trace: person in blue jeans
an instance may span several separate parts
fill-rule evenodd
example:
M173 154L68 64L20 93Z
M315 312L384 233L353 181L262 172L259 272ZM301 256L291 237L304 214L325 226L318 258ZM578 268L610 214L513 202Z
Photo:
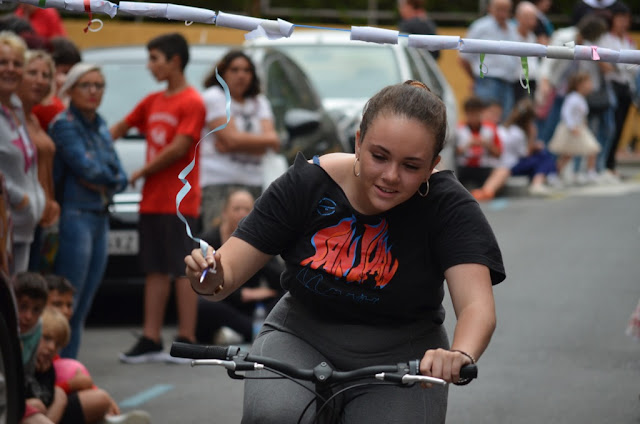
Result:
M69 94L70 106L55 118L50 127L49 132L56 145L56 155L54 161L54 177L61 206L61 215L59 227L59 249L55 265L56 274L66 277L75 288L74 305L75 309L71 322L71 341L61 353L63 357L77 358L83 327L106 267L109 223L108 206L114 194L123 190L127 184L127 177L113 146L113 141L106 123L97 112L105 87L105 80L98 66L79 62L69 72L60 93Z

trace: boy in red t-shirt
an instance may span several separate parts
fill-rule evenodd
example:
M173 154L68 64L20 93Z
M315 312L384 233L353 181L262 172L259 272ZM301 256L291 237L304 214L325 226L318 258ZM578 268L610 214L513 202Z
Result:
M176 215L176 196L183 186L177 175L195 158L197 144L205 121L205 106L198 92L186 82L184 69L189 59L189 49L186 40L179 33L160 35L146 45L149 52L148 67L156 80L169 83L166 90L148 95L125 118L110 129L114 140L124 136L130 127L136 127L146 135L147 148L145 165L130 176L131 185L144 178L139 214L140 253L142 269L146 274L145 289L143 334L130 350L120 355L121 362L138 363L171 359L163 350L161 332L172 279L174 278L179 323L176 341L191 342L195 341L195 327L197 316L197 298L184 274L184 255L195 247L195 243L187 236L184 225ZM197 161L187 178L192 189L180 204L180 211L185 217L191 228L195 228L198 222L201 195L198 178L199 170Z
M456 132L456 159L457 167L456 171L459 181L466 186L481 186L494 168L499 164L499 160L502 150L502 144L498 134L496 124L485 119L484 114L488 105L482 99L472 96L466 100L464 104L465 120L459 123Z

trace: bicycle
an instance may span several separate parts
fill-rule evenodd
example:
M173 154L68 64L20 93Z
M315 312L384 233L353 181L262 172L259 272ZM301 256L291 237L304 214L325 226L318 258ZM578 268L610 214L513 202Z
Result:
M337 413L330 404L339 395L354 388L372 384L388 384L409 387L417 383L447 386L447 381L419 374L419 359L393 365L370 366L348 371L336 371L324 361L312 369L302 369L276 359L250 354L248 350L238 346L197 345L175 342L171 346L170 356L192 359L191 366L208 365L223 366L230 378L239 380L251 378L273 378L275 377L252 377L236 372L266 370L280 377L275 378L286 378L299 384L303 381L315 383L316 390L303 386L314 394L314 399L301 411L298 422L302 422L303 418L313 403L317 401L316 410L311 422L338 422L333 418ZM460 378L468 381L477 378L478 369L474 363L461 367ZM372 381L348 385L333 393L333 389L340 385L365 379Z

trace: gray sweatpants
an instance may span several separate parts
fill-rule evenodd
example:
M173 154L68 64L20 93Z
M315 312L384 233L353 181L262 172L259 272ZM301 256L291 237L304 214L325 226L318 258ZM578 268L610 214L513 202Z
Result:
M384 327L360 324L344 324L318 321L303 308L287 293L269 315L261 333L252 346L251 354L276 358L301 368L313 368L322 362L327 362L333 369L346 370L375 365L389 365L421 358L428 348L449 348L449 343L443 326L427 322L416 322L400 327ZM445 423L448 389L444 387L422 388L418 385L403 387L376 384L376 380L366 380L375 383L348 390L339 395L331 405L339 417L323 414L323 422L332 423L342 422L351 424L366 423ZM302 423L313 423L316 410L315 395L308 390L316 389L312 383L303 383L304 387L287 379L249 380L245 381L244 407L242 423L278 424L297 423L303 413ZM269 371L253 372L254 376L274 376ZM346 386L342 385L333 389L333 394ZM322 393L326 398L332 394Z

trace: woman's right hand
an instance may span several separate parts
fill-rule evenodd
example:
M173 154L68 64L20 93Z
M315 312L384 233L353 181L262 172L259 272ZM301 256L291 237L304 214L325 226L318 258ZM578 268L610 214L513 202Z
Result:
M30 204L30 200L28 196L28 195L25 194L19 203L15 206L15 210L18 211L20 211L24 209Z
M52 199L46 201L44 210L41 218L40 225L45 228L53 225L58 219L60 215L60 207L58 203Z
M202 295L211 296L218 293L224 284L224 274L221 262L221 255L210 246L207 249L206 257L202 255L202 251L198 248L193 250L190 255L185 257L185 261L186 267L185 272L191 284L192 289L197 293ZM207 274L204 280L200 282L201 276L206 269Z

